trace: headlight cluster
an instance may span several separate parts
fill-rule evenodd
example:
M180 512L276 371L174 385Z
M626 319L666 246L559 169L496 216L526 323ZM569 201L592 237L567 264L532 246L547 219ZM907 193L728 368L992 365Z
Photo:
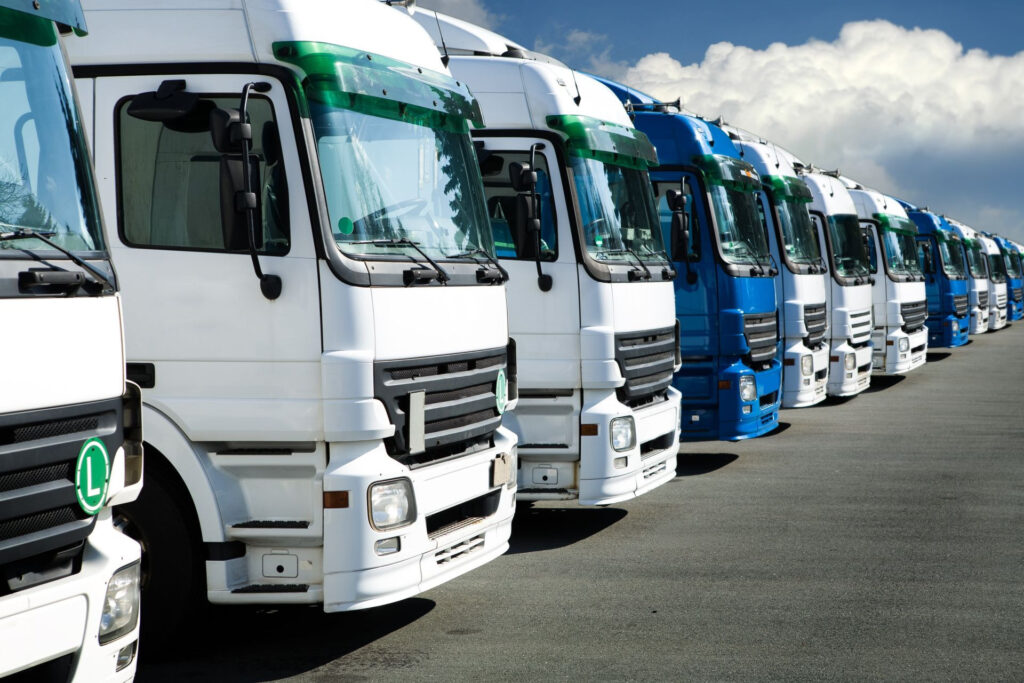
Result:
M613 418L610 422L609 428L611 445L613 449L618 452L629 450L633 448L636 444L635 422L632 416Z
M905 337L901 337L898 342L898 349L900 353L906 353L909 349L909 338Z
M134 630L138 622L140 599L140 563L136 562L120 569L114 573L107 587L100 619L99 641L101 645L112 641Z
M374 529L381 531L393 529L410 524L416 519L415 500L410 479L401 478L393 480L375 483L369 489L369 499L370 522Z
M856 359L855 354L850 353L845 356L844 366L847 371L851 371L855 368L856 364Z
M807 376L811 375L813 371L813 357L810 355L803 355L801 358L801 369L802 375Z
M753 401L757 396L756 381L754 375L741 375L739 381L739 390L741 400L745 402Z

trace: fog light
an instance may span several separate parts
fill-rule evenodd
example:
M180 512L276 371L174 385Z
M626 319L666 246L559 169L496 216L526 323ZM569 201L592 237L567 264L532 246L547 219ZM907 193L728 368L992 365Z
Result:
M899 352L904 353L909 350L909 338L905 337L901 337L898 342L898 348Z
M809 355L805 355L801 357L801 371L803 375L808 376L812 374L813 370L813 357Z
M619 452L631 449L635 446L635 424L632 416L616 417L610 421L610 440L613 450Z
M401 546L399 537L389 537L391 538L382 539L375 542L374 548L376 555L389 555L399 552Z
M803 386L810 386L810 382L811 382L810 378L804 378L802 381Z
M746 405L742 406L742 413L745 415L750 415L752 412L752 406L750 405Z
M613 459L613 465L615 469L622 469L626 467L628 462L628 456L620 456Z
M135 655L138 641L133 641L132 643L121 648L118 653L116 661L116 670L121 671L132 663Z
M747 402L755 400L757 393L755 377L752 375L741 375L739 381L740 397L741 401Z
M107 587L100 619L99 641L101 645L112 641L134 630L138 622L140 594L140 563L136 562L120 569L111 578Z
M411 524L415 519L416 513L411 481L404 478L372 484L368 490L370 522L372 527L377 530L383 531Z
M856 363L856 359L855 355L851 353L846 355L844 361L844 365L846 370L854 370Z
M852 372L847 372L846 375L846 379L853 379L854 376Z

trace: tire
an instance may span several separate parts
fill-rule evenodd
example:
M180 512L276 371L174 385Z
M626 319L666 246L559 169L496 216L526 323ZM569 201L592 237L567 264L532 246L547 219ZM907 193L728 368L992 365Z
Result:
M183 510L185 506L173 493L175 486L158 470L147 470L141 493L136 501L116 508L114 517L125 534L139 542L142 548L141 573L141 642L152 655L172 645L185 619L199 607L203 581L200 572L202 566L198 537Z

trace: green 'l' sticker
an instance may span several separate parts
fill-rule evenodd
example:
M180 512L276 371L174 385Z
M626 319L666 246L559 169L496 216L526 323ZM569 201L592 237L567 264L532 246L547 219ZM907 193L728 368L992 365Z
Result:
M508 398L508 392L507 383L504 370L500 369L498 373L495 387L496 401L496 406L499 414L503 414Z
M81 447L76 464L75 475L75 489L78 502L83 511L90 515L95 515L102 508L105 501L108 486L109 466L109 457L106 447L100 439L94 438L85 442Z

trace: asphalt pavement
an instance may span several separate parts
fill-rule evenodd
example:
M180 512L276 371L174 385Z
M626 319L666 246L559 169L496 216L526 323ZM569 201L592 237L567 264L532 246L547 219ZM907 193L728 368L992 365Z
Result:
M752 681L896 680L1001 681L1024 679L1024 321L1009 329L976 337L964 348L930 352L928 364L903 378L872 378L872 387L859 397L781 413L780 429L770 436L743 442L684 443L675 480L636 500L604 509L545 503L518 511L510 553L479 569L411 600L355 614L324 614L318 609L209 608L160 661L143 658L138 681L342 681L635 680Z

